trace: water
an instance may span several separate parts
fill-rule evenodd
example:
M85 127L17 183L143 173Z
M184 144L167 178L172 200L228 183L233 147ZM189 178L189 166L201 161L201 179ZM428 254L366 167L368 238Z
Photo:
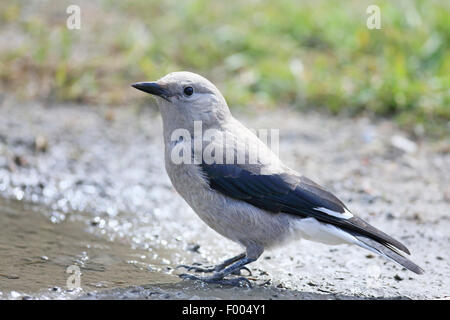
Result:
M3 299L13 292L12 297L31 295L45 297L46 295L77 296L93 290L122 287L131 285L178 282L179 278L170 274L172 269L160 261L170 254L163 251L134 248L119 241L109 241L86 230L90 228L80 217L76 218L70 215L62 222L54 223L44 216L43 208L16 201L0 200L0 225L2 226L0 240L0 285ZM66 283L70 275L66 271L69 266L77 266L81 272L80 281L80 290L70 290Z

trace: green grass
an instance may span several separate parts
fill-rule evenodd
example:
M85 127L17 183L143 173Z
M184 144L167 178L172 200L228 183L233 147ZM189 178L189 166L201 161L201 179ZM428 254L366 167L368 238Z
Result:
M350 115L364 113L394 118L407 130L423 126L428 133L448 134L450 118L450 4L445 1L282 1L176 1L120 0L78 1L82 11L82 30L70 32L65 25L65 9L72 1L53 2L46 7L39 6L39 1L0 1L0 31L14 33L19 43L0 46L0 82L3 90L14 91L19 97L118 105L134 103L143 98L128 87L131 82L156 79L171 71L188 70L200 73L217 83L232 107L243 108L249 105L259 109L293 106L301 110L317 109ZM366 7L376 3L381 9L382 30L369 30L366 26Z

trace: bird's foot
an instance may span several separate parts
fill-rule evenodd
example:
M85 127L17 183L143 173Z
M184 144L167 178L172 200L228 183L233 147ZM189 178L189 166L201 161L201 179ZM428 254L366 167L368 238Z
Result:
M176 267L177 268L175 269L184 268L188 271L193 271L197 273L205 273L218 272L223 270L226 266L222 265L207 267L200 267L200 264L195 264L193 265L180 265ZM241 275L241 270L245 270L247 271L249 276L253 275L252 274L250 270L246 267L244 266L241 268L233 271L231 274L236 275Z
M252 287L250 280L244 277L232 278L224 278L220 276L216 276L214 275L210 277L199 277L194 275L188 274L182 274L178 276L183 279L187 279L192 280L208 283L225 285L234 286L243 286L241 285L246 284L250 287Z
M183 268L187 270L188 271L200 272L205 273L210 273L216 271L220 271L215 269L217 268L215 266L207 267L200 267L200 264L195 264L193 265L178 265L176 268L176 269Z

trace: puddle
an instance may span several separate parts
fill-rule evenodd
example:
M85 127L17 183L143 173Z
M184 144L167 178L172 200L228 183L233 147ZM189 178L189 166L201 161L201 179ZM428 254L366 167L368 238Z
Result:
M20 295L45 295L50 293L54 296L60 293L62 297L70 291L66 285L70 275L66 271L69 266L77 266L81 272L80 280L81 289L79 294L84 294L89 291L108 288L135 285L178 282L179 278L169 274L170 267L161 264L161 259L152 259L149 250L133 249L128 245L115 241L109 241L86 231L86 224L70 217L59 223L53 223L46 218L38 207L19 202L0 199L0 224L1 228L0 237L0 289L2 293L1 297L6 299L8 294L16 298ZM165 253L161 253L157 257L163 257Z

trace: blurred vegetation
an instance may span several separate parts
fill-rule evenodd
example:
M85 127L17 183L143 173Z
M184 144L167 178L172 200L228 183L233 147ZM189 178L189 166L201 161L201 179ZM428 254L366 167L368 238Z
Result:
M365 113L395 118L404 128L424 130L432 134L448 134L450 119L450 1L297 1L293 0L267 1L210 1L206 0L186 1L113 0L93 1L14 1L0 0L0 37L0 84L3 91L13 92L23 99L43 98L52 100L99 104L122 105L143 101L144 97L129 88L129 84L138 81L157 79L170 71L187 70L203 74L218 85L232 107L270 108L292 106L301 109L319 109L350 115ZM382 30L369 30L366 26L366 7L376 3L381 9ZM67 30L66 25L66 7L77 3L81 8L81 30Z

